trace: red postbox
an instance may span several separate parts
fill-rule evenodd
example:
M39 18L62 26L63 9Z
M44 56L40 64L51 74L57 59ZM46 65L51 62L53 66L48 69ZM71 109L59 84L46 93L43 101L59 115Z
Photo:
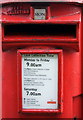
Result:
M82 118L81 112L82 112L81 105L82 107L82 91L81 87L82 83L81 77L82 43L82 1L65 1L61 2L53 0L49 1L30 1L25 0L24 2L16 1L5 1L1 2L2 4L2 22L1 26L2 34L2 74L3 78L2 85L2 118L31 118L32 120L37 119L45 119L52 118L50 119L63 118L70 118L74 119L78 118Z

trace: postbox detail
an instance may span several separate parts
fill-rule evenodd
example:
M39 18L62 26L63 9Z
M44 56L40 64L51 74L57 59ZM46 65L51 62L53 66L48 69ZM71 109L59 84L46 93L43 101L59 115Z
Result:
M49 48L43 47L35 47L31 48L30 50L30 48L18 51L18 74L19 72L18 81L20 94L19 95L19 110L22 112L45 112L43 113L48 112L61 112L63 109L63 81L63 70L62 65L63 67L63 61L62 50L52 49L48 47ZM55 68L55 70L53 70L53 66L57 66ZM56 93L54 92L53 91L56 91ZM53 84L54 85L54 89L53 86ZM52 89L53 87L53 90Z
M60 3L53 4L53 3L48 4L44 3L39 3L41 4L35 3L37 4L23 3L18 3L20 4L14 3L15 4L11 4L3 5L2 13L3 29L3 40L4 48L7 46L7 48L11 46L18 46L19 44L19 48L22 44L23 46L35 44L48 45L56 45L58 49L59 48L64 48L65 45L65 48L70 48L74 49L78 51L79 49L79 44L80 32L79 28L80 24L80 20L81 12L80 8L73 5L64 4L66 5L64 6ZM15 44L13 43L16 42ZM60 8L60 12L59 10ZM12 30L12 34L11 32ZM6 46L5 45L6 42Z
M3 118L32 118L32 120L38 118L38 119L42 118L44 120L49 118L53 119L58 118L80 118L81 114L80 110L81 102L80 104L81 98L81 64L80 60L81 54L81 44L82 34L81 27L82 23L81 19L82 15L81 7L78 4L62 2L32 2L18 2L10 3L10 2L2 4L2 24L1 28L2 32L2 54L3 62L2 60L3 76L3 81L2 85L3 95Z

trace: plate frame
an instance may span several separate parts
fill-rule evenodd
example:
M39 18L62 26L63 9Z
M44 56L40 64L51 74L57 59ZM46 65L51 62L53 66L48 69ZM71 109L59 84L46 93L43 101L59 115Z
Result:
M51 49L47 49L43 48L42 49L36 48L35 49L31 48L27 49L29 48L25 49L22 49L17 51L17 79L18 83L17 81L18 95L18 111L24 113L34 113L32 112L37 113L59 113L63 111L63 53L61 49L53 49L55 48ZM58 54L58 109L23 109L22 106L22 54Z

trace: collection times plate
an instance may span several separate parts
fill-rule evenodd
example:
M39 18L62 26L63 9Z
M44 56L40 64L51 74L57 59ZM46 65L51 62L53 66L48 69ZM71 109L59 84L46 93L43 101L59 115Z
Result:
M58 109L58 54L22 54L22 108L25 109Z

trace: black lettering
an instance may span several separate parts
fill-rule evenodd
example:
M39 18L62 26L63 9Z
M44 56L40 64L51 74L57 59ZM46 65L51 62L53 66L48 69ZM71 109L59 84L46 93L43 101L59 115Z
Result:
M29 91L26 91L27 95L29 95Z

